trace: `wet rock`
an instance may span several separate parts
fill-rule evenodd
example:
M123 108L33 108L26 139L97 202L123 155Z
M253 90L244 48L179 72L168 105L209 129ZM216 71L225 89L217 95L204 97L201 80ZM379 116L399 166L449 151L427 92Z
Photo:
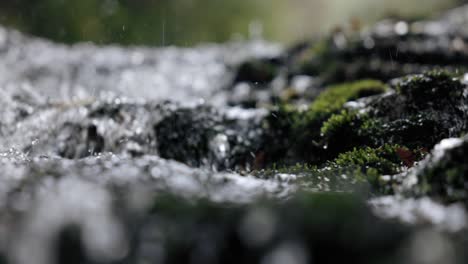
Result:
M369 129L369 133L376 141L400 144L415 148L425 148L430 149L443 138L458 136L466 131L468 125L466 121L468 115L467 106L466 88L460 79L453 77L449 72L433 71L418 75L407 76L396 84L396 92L378 98L369 104L369 117L374 120L368 121L365 129Z
M252 166L254 161L251 153L256 153L259 149L263 142L263 130L261 127L262 113L255 114L255 111L242 110L240 109L225 113L221 113L211 107L202 105L191 108L179 108L169 111L162 120L155 125L155 129L158 145L158 150L160 155L165 158L178 160L193 166L198 167L203 165L212 167L216 169L243 168ZM248 116L242 116L242 112L247 113ZM234 111L238 111L237 115Z
M158 150L161 156L165 158L178 160L187 163L192 166L200 166L203 164L208 164L209 143L217 134L222 133L222 117L212 108L204 106L192 109L188 108L184 109L177 109L155 125L155 132L157 136L158 146Z
M416 167L414 171L410 172L405 180L404 185L406 192L420 196L425 195L432 197L446 203L461 202L468 206L467 178L466 153L468 150L468 139L465 137L461 138L456 138L446 139L442 141L436 146L429 156Z

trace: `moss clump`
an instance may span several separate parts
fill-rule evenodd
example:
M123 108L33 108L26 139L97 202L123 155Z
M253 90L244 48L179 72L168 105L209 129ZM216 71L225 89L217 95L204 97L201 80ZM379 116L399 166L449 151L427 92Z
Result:
M365 148L355 148L354 150L340 154L333 162L335 164L339 166L356 166L365 171L370 168L375 169L380 174L386 174L390 175L399 173L403 164L402 158L398 153L406 152L410 152L410 150L404 147L397 145L390 145L386 144L381 147L377 148L363 147Z
M371 186L373 191L379 194L389 194L393 193L393 184L399 184L392 176L403 172L405 168L412 167L416 161L421 160L426 153L420 149L416 149L412 150L406 147L395 145L386 144L376 148L366 147L356 148L351 151L339 154L339 156L327 165L333 168L353 168L354 172L353 176L356 181L367 181Z
M321 135L325 137L331 137L337 133L342 127L350 125L353 126L353 123L358 119L358 115L354 112L346 111L347 110L342 110L339 114L335 114L331 116L328 120L324 122L321 128Z
M314 120L323 120L331 115L340 111L345 103L356 99L373 95L380 94L386 91L387 89L386 85L379 81L375 80L363 80L349 83L332 86L328 88L320 94L312 104L307 112L307 119L311 121Z
M367 192L370 188L373 193L382 194L389 194L393 193L393 185L395 182L391 176L404 172L405 168L412 167L416 161L421 160L425 153L419 149L411 150L406 147L395 145L386 144L377 148L365 147L355 148L350 151L340 153L338 157L319 166L300 163L292 166L285 166L278 168L274 165L272 169L257 171L253 173L256 177L263 178L275 178L282 180L281 175L294 175L293 179L303 187L317 191L363 191Z
M327 158L335 158L340 153L349 150L357 146L368 145L368 138L360 129L362 125L368 118L368 116L364 114L359 114L355 111L342 110L340 113L332 115L328 120L324 122L320 130L322 139L322 143L327 150Z

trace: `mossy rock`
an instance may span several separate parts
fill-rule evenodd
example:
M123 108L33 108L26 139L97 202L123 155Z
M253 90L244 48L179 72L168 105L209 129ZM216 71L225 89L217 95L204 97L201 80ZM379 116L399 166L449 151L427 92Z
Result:
M299 110L293 106L289 105L281 105L277 111L272 112L271 116L267 119L266 126L271 133L267 142L281 142L268 149L266 153L276 153L274 161L278 161L278 154L290 153L292 160L301 160L316 163L324 160L326 152L321 150L326 146L320 143L322 141L321 132L321 128L327 120L335 114L340 113L344 107L344 103L360 98L372 95L381 94L387 90L386 85L378 81L372 80L363 80L361 81L338 85L329 87L321 93L311 105L305 110ZM290 149L283 149L286 145ZM274 147L277 147L275 151Z
M466 108L468 101L464 92L466 88L461 82L450 73L442 71L431 71L423 74L407 76L396 82L395 91L363 99L357 109L346 110L333 115L323 123L321 130L324 141L331 155L348 150L353 147L363 146L378 147L388 144L397 144L406 146L412 149L430 149L441 140L448 137L458 136L466 131L468 112Z
M465 92L465 85L451 73L443 71L431 71L423 74L407 76L395 82L393 90L388 90L382 82L368 80L330 87L321 93L308 109L300 111L290 106L280 107L278 111L273 113L274 118L269 119L269 129L273 130L274 140L265 142L278 142L268 149L275 149L276 153L272 163L281 163L282 153L286 158L284 164L294 164L298 162L304 162L319 165L336 158L342 153L358 148L368 147L377 149L390 145L406 146L410 152L425 153L441 140L448 137L458 136L466 131L467 127L468 113L466 106L468 102ZM359 101L352 104L345 104L353 99Z
M396 92L392 94L379 98L368 104L370 119L363 128L370 136L375 135L373 139L380 143L401 144L414 148L421 147L429 149L441 140L448 137L457 137L466 131L468 112L465 106L468 102L465 92L466 88L459 79L454 77L452 73L443 71L432 71L417 75L411 75L403 78L396 83Z

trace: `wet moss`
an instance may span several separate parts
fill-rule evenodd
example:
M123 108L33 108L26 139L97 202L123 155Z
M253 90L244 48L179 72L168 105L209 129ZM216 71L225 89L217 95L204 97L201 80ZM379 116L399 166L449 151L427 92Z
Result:
M343 110L340 113L332 115L327 121L325 121L320 129L322 141L322 143L327 151L327 157L328 159L336 157L340 153L347 151L357 146L362 146L369 145L368 139L368 135L361 130L362 124L368 120L368 116L364 114L359 114L355 111Z
M397 145L383 145L382 147L376 148L365 147L363 148L356 148L349 152L342 153L332 162L339 166L356 166L360 168L364 171L369 168L373 168L380 174L385 174L390 175L399 173L403 164L402 158L399 155L400 152L410 152L410 150L404 147Z
M348 83L332 86L323 91L310 106L309 110L307 112L307 119L311 121L316 120L322 120L339 111L345 103L356 99L373 95L380 94L388 90L385 84L376 80L362 80L359 81Z
M413 166L414 162L421 159L422 156L419 150L411 150L405 147L398 145L389 145L387 144L377 148L364 147L355 149L351 151L339 154L338 158L331 162L331 166L338 167L352 167L356 168L354 177L361 180L363 178L371 185L373 192L380 194L389 194L393 193L393 183L392 176L402 172L407 168Z
M392 194L394 189L394 184L400 184L392 178L397 175L404 172L427 154L422 149L410 149L403 146L386 144L379 147L357 147L349 151L339 153L337 157L326 162L321 165L310 165L306 163L300 163L290 166L273 165L272 168L253 172L253 175L259 178L264 178L291 181L296 182L304 188L319 191L325 191L329 192L340 191L380 194Z

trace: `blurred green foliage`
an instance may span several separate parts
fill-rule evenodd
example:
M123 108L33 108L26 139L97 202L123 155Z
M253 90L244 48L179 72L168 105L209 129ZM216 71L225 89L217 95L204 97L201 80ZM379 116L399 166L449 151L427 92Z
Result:
M102 43L118 42L124 44L136 44L163 45L167 44L190 45L197 42L214 41L224 41L231 38L233 32L247 33L250 24L261 9L259 2L244 0L231 1L217 0L205 0L201 1L187 0L81 0L74 1L63 0L14 0L10 1L0 1L1 23L14 25L24 31L37 35L68 43L84 40Z
M371 24L377 20L392 14L396 14L406 17L419 17L432 14L460 3L456 0L294 0L286 1L282 0L2 0L0 4L0 24L12 26L29 33L69 44L79 41L91 41L101 44L112 43L154 45L177 45L188 46L202 42L222 42L237 37L247 38L253 33L261 31L267 39L289 43L306 38L313 34L327 32L337 26L357 18L364 25Z

